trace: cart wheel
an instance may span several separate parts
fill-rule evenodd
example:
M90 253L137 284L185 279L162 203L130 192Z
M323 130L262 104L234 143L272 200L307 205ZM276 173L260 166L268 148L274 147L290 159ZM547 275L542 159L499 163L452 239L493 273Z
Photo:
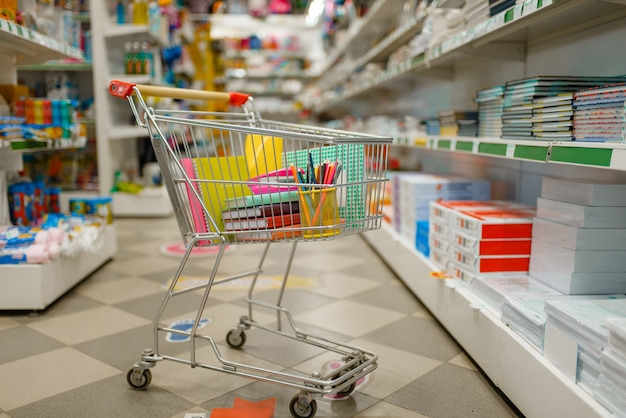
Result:
M290 403L289 408L291 415L295 418L312 418L316 414L317 410L317 405L316 400L312 399L308 405L304 406L299 402L300 396L296 394L292 399Z
M130 369L127 374L127 381L130 386L136 389L143 389L147 388L150 384L152 379L151 371L148 369L143 370L143 371L139 377L134 373L134 369Z
M354 391L356 387L356 383L353 383L341 391L339 391L338 390L337 395L344 396L348 396Z
M246 340L246 335L243 331L236 329L232 329L227 333L226 337L226 341L230 347L235 348L241 348L245 344Z

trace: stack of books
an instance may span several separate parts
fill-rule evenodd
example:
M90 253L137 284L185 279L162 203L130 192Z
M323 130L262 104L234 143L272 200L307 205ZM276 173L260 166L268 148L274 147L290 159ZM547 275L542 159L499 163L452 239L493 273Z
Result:
M478 136L485 137L500 138L502 134L502 123L503 103L504 85L499 85L487 89L479 90L475 100L478 105L479 119Z
M476 275L509 272L527 272L530 253L532 222L535 212L533 207L511 202L497 201L460 202L448 201L433 201L431 205L430 235L431 243L430 259L438 266L455 277L470 282Z
M502 12L516 5L516 0L489 0L489 13L491 17Z
M604 325L608 330L609 334L607 343L601 355L601 369L593 395L605 408L617 416L617 415L626 411L626 386L624 383L626 380L626 318L609 318Z
M578 91L574 95L573 105L574 109L573 126L573 134L576 141L597 141L601 142L612 141L624 141L624 112L626 101L626 84L615 85Z
M441 126L439 120L440 119L428 119L424 121L424 123L426 127L426 133L429 135L440 135L441 131Z
M466 0L463 9L465 16L466 27L471 28L475 27L489 19L490 16L489 1L485 0Z
M533 134L533 117L535 113L540 113L541 105L540 99L556 96L567 93L573 93L579 90L623 81L623 77L587 77L565 76L539 76L507 82L505 86L504 99L504 107L502 119L503 125L503 138L512 139L541 139ZM534 110L537 105L537 111Z
M589 299L547 300L544 307L546 315L546 327L551 326L558 330L570 340L575 342L577 346L576 382L582 387L592 394L601 372L602 351L608 344L609 332L605 325L609 318L626 318L626 300L621 296L608 296L603 298ZM559 345L562 341L558 340L551 341L545 340L545 351L558 353L560 347L551 344Z
M543 140L569 140L573 139L573 120L574 111L572 102L573 100L573 93L565 93L549 97L533 99L532 133L533 137Z
M300 220L298 191L285 191L244 196L225 200L223 206L222 218L225 232L232 235L232 241L277 241L302 235Z
M533 278L565 294L603 294L626 293L626 184L616 184L590 181L549 178L542 179L541 195L537 200L537 216L533 222L533 233L529 274Z
M438 112L438 114L440 125L440 135L455 136L476 136L478 123L478 112L474 111L465 111L443 110Z

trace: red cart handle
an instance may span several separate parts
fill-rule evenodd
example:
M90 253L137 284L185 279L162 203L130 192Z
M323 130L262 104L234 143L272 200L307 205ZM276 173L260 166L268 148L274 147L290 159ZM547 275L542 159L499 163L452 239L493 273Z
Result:
M175 98L193 100L200 100L220 102L226 102L234 106L243 106L251 95L234 92L219 92L158 86L144 85L140 85L117 80L110 81L109 90L110 94L116 97L125 98L129 97L134 91L135 86L139 90L141 94L146 96Z

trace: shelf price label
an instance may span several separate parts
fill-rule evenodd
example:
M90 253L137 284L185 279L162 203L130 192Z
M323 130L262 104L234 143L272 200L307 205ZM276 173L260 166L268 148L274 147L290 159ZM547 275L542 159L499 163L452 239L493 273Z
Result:
M509 158L513 158L515 154L515 148L516 148L515 144L507 144L506 153L506 157Z

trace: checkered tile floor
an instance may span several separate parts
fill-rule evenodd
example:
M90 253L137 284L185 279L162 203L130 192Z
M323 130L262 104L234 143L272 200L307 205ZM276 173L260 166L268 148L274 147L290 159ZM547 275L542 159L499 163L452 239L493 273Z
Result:
M236 397L254 401L276 397L275 418L290 416L288 405L296 390L232 375L201 369L170 361L159 362L152 370L152 384L145 390L133 390L126 382L126 373L139 358L143 349L153 345L152 323L167 284L179 265L179 258L162 254L161 246L180 239L174 219L116 219L118 246L116 257L45 310L37 313L0 311L0 418L52 417L157 418L209 416L214 408L229 408ZM350 398L337 400L319 399L316 417L517 417L517 413L470 361L457 344L358 235L337 240L299 244L283 302L300 328L371 350L379 355L378 369L364 379ZM338 359L332 353L255 329L249 330L243 350L231 350L224 341L227 331L237 325L240 316L247 314L246 287L237 282L212 291L204 312L201 332L214 338L222 354L230 360L274 370L311 371L330 366ZM257 299L267 300L278 295L277 281L291 246L283 244L270 248ZM257 266L263 246L259 245L235 246L224 254L219 275L234 274ZM166 311L163 322L173 327L184 327L196 315L202 295L194 291L175 298ZM215 256L191 257L182 276L190 282L206 278L214 264ZM162 349L182 358L189 355L189 343L162 341ZM199 344L195 355L200 362L214 356L209 344ZM275 324L275 315L262 311L254 317L260 323Z

